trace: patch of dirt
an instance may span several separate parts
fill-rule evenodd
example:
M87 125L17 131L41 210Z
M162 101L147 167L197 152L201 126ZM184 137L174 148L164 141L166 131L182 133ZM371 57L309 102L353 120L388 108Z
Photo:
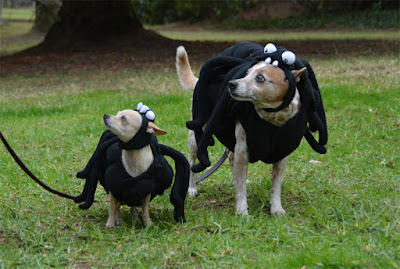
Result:
M224 50L235 43L233 42L191 42L163 39L140 40L134 42L122 39L110 41L106 44L88 44L69 50L60 50L52 52L39 46L17 54L0 58L0 76L4 77L15 74L27 74L77 70L99 69L103 70L123 68L174 68L176 47L183 44L189 53L191 62L195 65L200 65L209 58L219 55ZM396 40L333 40L287 41L273 40L276 45L283 46L295 52L297 56L306 58L311 56L316 57L372 56L388 54L399 55L400 42Z

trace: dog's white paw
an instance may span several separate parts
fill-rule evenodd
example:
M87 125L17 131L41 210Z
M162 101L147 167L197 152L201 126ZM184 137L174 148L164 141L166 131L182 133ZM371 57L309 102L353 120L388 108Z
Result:
M106 228L116 228L114 227L118 224L118 220L116 219L111 219L109 218L106 223Z
M271 215L280 216L284 216L286 213L286 211L281 207L271 207Z
M247 202L239 202L241 203L237 203L236 208L236 213L244 216L248 216L249 215L248 212L248 207Z
M148 220L143 220L143 223L145 227L148 227L152 225L153 224L151 220L150 219Z
M195 187L189 187L188 190L189 197L192 198L196 196L197 194L197 188Z

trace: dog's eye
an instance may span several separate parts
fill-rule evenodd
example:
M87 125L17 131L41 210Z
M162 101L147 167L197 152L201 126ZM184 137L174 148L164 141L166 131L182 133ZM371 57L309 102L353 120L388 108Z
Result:
M265 81L265 77L263 75L259 74L256 76L256 81L262 83L260 82L264 82Z
M121 118L122 121L125 121L126 119L125 115L124 117L123 115Z

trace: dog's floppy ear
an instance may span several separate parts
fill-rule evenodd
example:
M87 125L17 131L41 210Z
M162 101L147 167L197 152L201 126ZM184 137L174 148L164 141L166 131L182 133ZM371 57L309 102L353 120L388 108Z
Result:
M291 73L295 76L296 80L296 82L299 82L300 80L301 75L305 72L304 71L308 70L307 69L306 67L301 68L303 69L297 70L292 70Z
M167 132L166 131L161 129L152 122L149 122L148 125L147 131L148 133L152 133L156 135L165 135Z

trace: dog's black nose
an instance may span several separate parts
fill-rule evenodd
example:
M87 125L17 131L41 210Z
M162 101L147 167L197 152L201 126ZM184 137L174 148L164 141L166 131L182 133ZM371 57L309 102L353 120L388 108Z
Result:
M237 82L233 81L231 81L228 83L228 87L231 92L233 90L236 89L237 85L238 85Z
M104 121L105 120L111 116L108 114L104 114L103 117Z

